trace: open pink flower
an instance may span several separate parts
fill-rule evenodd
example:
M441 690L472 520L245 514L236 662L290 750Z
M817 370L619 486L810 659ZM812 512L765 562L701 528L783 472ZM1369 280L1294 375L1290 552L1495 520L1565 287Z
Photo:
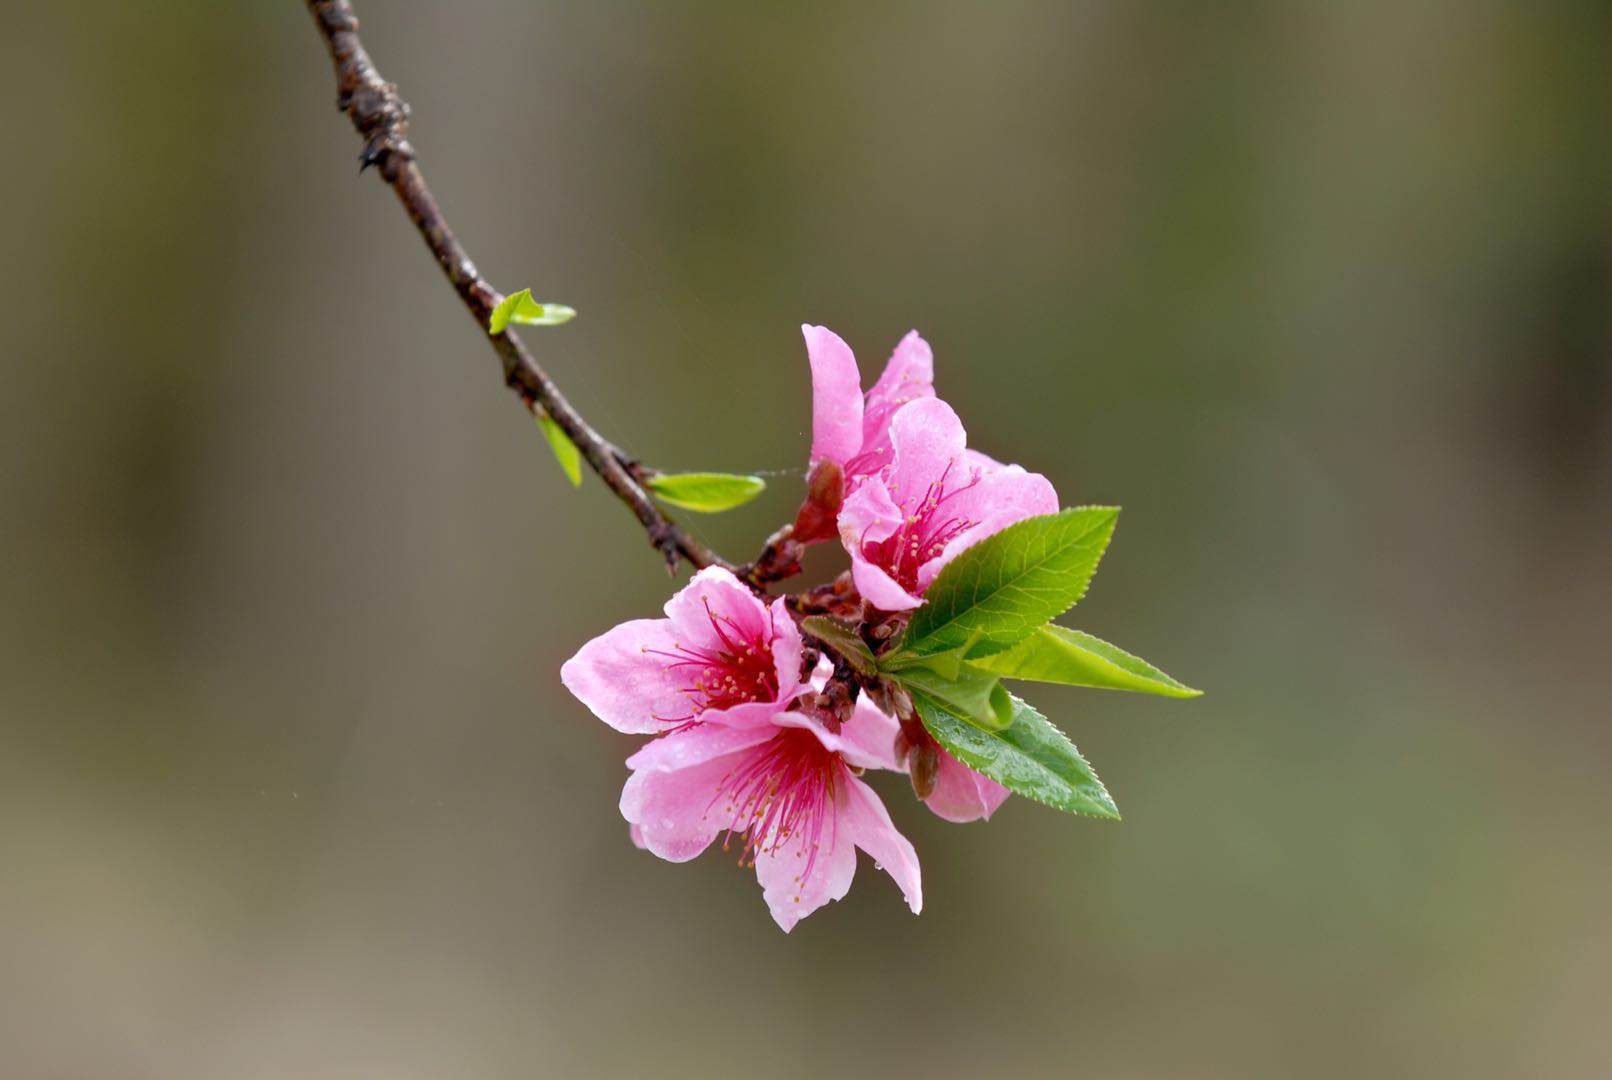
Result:
M789 704L805 687L801 677L802 639L781 598L768 607L729 571L714 567L702 570L665 604L665 618L627 621L589 642L561 668L562 683L607 724L621 732L656 734L710 720L728 725L769 724L773 714Z
M856 869L856 848L867 852L897 883L914 914L922 909L920 872L914 847L897 831L879 797L853 770L898 767L893 754L896 722L863 701L837 734L800 712L777 712L770 723L737 728L705 723L650 742L626 762L634 771L623 791L620 805L636 843L674 863L691 860L722 834L724 851L738 847L740 864L754 867L773 918L787 933L803 917L847 893Z
M889 426L893 414L903 405L918 398L933 397L933 359L930 347L915 330L908 333L896 347L877 383L864 395L861 386L861 376L853 352L841 338L823 326L802 325L813 376L813 438L810 461L814 466L824 460L832 461L843 469L847 491L853 490L860 479L888 464L890 456Z
M1018 521L1058 510L1057 495L1047 478L1012 465L1004 466L966 449L966 433L952 408L938 398L920 398L899 407L888 422L889 463L865 477L847 498L838 518L840 536L852 559L853 578L864 600L885 611L906 611L921 605L921 594L944 565L969 546Z

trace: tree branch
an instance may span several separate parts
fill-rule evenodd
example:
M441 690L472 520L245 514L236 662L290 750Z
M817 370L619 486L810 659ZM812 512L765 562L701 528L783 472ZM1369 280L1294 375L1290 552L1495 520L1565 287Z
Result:
M530 410L545 412L564 430L599 477L633 512L673 573L682 558L697 569L712 565L732 567L707 547L689 535L661 510L640 484L648 471L588 425L513 332L488 334L489 316L502 297L481 275L451 231L415 160L415 153L406 136L410 111L393 84L383 81L357 35L358 21L348 0L307 0L307 6L327 44L334 65L338 90L337 107L348 115L365 142L360 170L374 166L398 198L466 308L501 359L507 385L517 393Z

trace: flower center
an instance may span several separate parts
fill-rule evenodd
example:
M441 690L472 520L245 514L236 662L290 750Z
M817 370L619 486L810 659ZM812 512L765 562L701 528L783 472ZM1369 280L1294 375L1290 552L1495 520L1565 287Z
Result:
M690 699L691 714L680 717L655 717L663 722L687 724L695 721L710 708L720 710L751 702L776 700L780 689L772 652L777 630L772 625L772 611L768 611L769 626L765 638L750 638L732 617L714 613L706 600L704 606L712 631L711 641L699 645L676 642L671 650L644 649L644 653L665 658L668 670L675 672L683 679L682 692Z
M902 524L892 536L878 543L864 543L863 556L887 572L907 593L919 594L918 575L921 567L941 554L946 545L978 522L959 515L947 505L950 500L978 483L978 476L971 477L967 483L947 491L946 482L955 463L948 463L940 478L932 482L915 507L909 508Z
M803 860L796 884L808 880L822 843L832 852L835 841L835 784L845 766L839 753L827 749L810 730L784 727L774 738L756 749L718 783L711 807L721 806L721 816L731 818L723 850L737 831L745 837L738 862L753 867L758 855L773 855L788 842L799 840L798 858Z

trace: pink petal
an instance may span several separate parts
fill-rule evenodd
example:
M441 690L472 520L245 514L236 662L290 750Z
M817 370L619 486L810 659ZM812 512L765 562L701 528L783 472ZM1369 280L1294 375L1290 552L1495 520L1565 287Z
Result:
M796 728L812 732L824 747L839 754L843 760L856 767L903 771L895 756L895 738L900 725L874 706L864 696L857 701L852 718L836 733L828 731L821 722L803 712L779 712L773 719L776 726Z
M892 612L911 610L921 606L923 600L908 593L885 570L865 559L859 551L852 553L852 574L859 593L868 604L881 611Z
M772 648L778 684L780 688L779 704L788 704L804 687L801 675L804 644L798 627L789 613L784 599L780 598L774 601L769 613L775 633Z
M649 742L625 761L628 767L636 771L670 772L689 768L767 742L777 734L776 728L731 727L724 725L703 723Z
M720 641L712 618L731 620L749 641L763 641L771 637L774 625L766 605L729 570L713 566L701 570L680 590L667 601L664 609L676 632L690 641L703 645L719 645Z
M852 718L842 726L837 738L837 749L848 763L857 767L900 771L904 771L896 756L895 744L900 725L894 718L882 712L863 695L858 700Z
M914 398L933 395L933 358L931 348L916 330L911 330L897 345L880 377L867 396L869 406L896 407Z
M874 476L857 489L844 503L838 521L840 534L847 551L854 555L867 544L877 544L893 536L900 528L904 519L903 510L894 500L884 482Z
M620 811L629 824L637 827L644 847L659 857L674 862L690 861L706 849L719 832L727 831L732 815L723 815L719 804L721 783L743 759L743 752L717 757L677 771L639 771L630 776L621 794Z
M932 812L948 821L960 823L989 818L1010 794L1007 788L969 768L945 751L941 749L934 787L925 802Z
M634 846L640 850L647 850L647 846L643 838L643 834L641 828L635 824L629 824L629 837Z
M904 405L892 416L890 427L893 461L885 476L890 496L898 506L909 509L917 507L931 487L945 479L948 488L968 483L969 471L965 459L966 433L954 410L939 398L923 398Z
M859 372L853 353L842 339L823 326L802 325L812 371L813 393L813 439L810 460L813 464L826 458L842 465L858 453L862 443L863 403Z
M876 608L886 611L904 611L920 606L921 600L910 595L882 569L868 560L864 554L864 545L882 542L897 532L903 521L903 511L892 499L883 481L876 476L869 478L847 499L839 519L842 542L851 557L853 579L862 597Z
M667 619L644 619L625 622L588 642L561 669L561 682L603 721L620 732L652 735L667 730L668 723L689 716L690 704L680 682L667 669L665 660L645 650L670 651L676 644Z
M929 345L913 330L898 345L879 380L867 395L862 425L861 453L846 465L849 485L853 488L860 477L875 473L890 463L892 454L889 430L892 415L904 404L922 397L933 397L933 361Z
M810 676L808 683L811 689L820 692L824 689L828 680L833 674L834 666L831 660L826 656L821 656Z
M841 899L847 894L856 870L856 846L843 827L841 811L838 807L813 850L811 836L801 833L776 846L768 844L755 857L757 877L763 888L764 898L775 921L787 933L803 918L829 902ZM842 780L859 784L844 771Z
M965 451L965 460L976 473L983 474L991 473L1006 467L1003 463L977 450L971 448Z
M982 476L966 490L960 490L948 500L947 511L976 523L949 541L940 554L919 568L918 581L921 588L926 588L944 566L969 547L1013 524L1031 517L1053 513L1059 509L1058 495L1050 482L1040 474L1027 472L1018 466L1006 466L995 472Z
M856 845L873 857L877 865L893 878L901 890L911 911L916 914L922 910L922 890L919 864L913 845L896 830L883 803L872 789L861 780L851 778L844 788L839 818L839 827L842 837L848 836Z
M744 703L724 708L710 708L700 713L698 718L702 727L708 725L735 728L776 728L776 718L788 704L788 700L783 699L776 701L763 701ZM801 687L797 686L790 693L791 698L800 692Z

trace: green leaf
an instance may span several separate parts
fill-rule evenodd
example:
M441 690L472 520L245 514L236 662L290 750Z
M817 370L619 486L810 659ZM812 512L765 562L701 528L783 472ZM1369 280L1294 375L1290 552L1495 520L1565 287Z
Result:
M855 627L828 616L814 615L801 619L800 628L806 633L832 648L846 659L855 670L864 675L874 675L877 671L877 662L875 656L857 632Z
M1012 696L1001 686L999 677L965 666L954 676L920 665L905 667L891 676L916 696L920 694L969 723L987 729L1002 729L1013 721Z
M974 659L1008 649L1072 606L1083 595L1112 534L1119 510L1111 507L1083 507L1023 520L965 550L943 569L925 591L925 603L915 611L900 645L901 650L923 656L961 649L965 658Z
M1069 740L1039 712L1019 699L1011 697L1012 722L1001 730L986 731L965 721L921 693L913 693L914 704L925 727L944 748L968 766L1019 794L1061 810L1116 820L1120 814L1106 789Z
M503 333L511 323L531 325L558 325L568 322L576 316L576 310L564 304L536 302L532 297L529 289L523 289L518 292L506 297L496 305L489 319L489 331L493 334Z
M1139 658L1084 632L1050 624L1044 626L1009 650L968 662L972 666L1004 677L1067 685L1125 690L1178 698L1200 697L1203 692L1186 686Z
M580 487L582 480L580 451L558 424L547 414L539 412L535 414L536 420L547 440L559 464L574 487Z
M762 492L766 485L762 478L755 476L705 472L701 473L657 474L647 479L645 485L666 503L693 511L709 513L725 511L747 503Z

